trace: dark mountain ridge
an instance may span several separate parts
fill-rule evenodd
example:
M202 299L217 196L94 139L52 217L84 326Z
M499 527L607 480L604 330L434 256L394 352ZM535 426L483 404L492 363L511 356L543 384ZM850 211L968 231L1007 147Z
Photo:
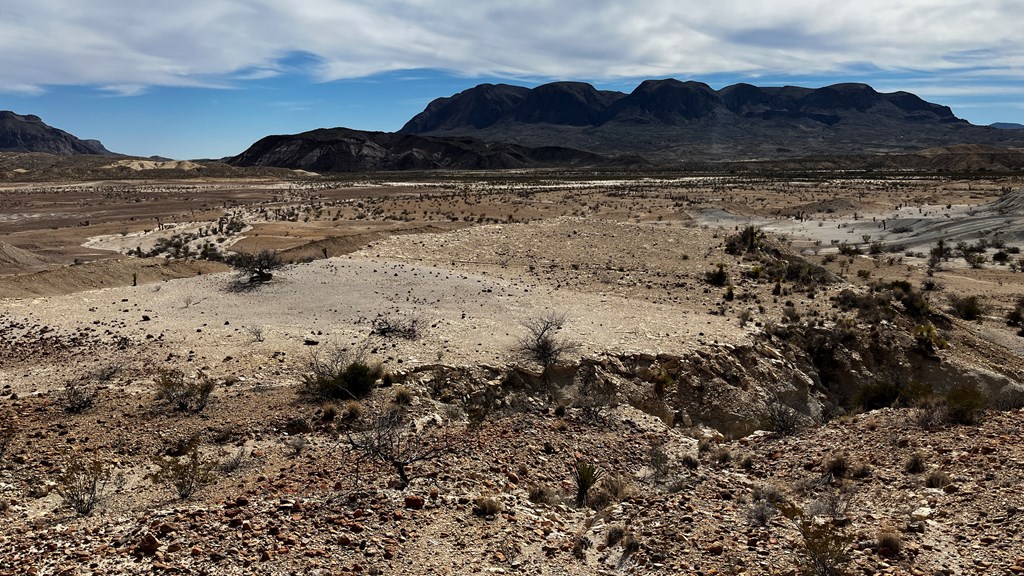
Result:
M0 111L0 152L41 152L59 155L113 155L97 140L82 140L64 131L47 125L36 115L20 115L10 111Z
M470 138L440 138L384 132L369 132L340 128L315 130L295 135L276 135L263 138L241 154L226 161L233 166L269 166L318 172L340 172L386 170L469 169L492 169L593 164L605 162L605 157L594 154L557 146L527 147L513 144L489 143Z

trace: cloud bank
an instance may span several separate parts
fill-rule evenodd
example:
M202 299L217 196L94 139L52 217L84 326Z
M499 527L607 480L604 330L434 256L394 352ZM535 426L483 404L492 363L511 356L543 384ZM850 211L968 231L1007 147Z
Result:
M701 0L550 0L489 1L471 0L177 0L173 2L140 2L132 0L9 0L0 7L0 90L32 94L52 85L92 85L119 94L136 95L150 86L228 86L285 73L303 73L318 82L360 77L396 70L433 69L466 76L554 79L586 78L598 80L671 76L699 78L707 74L772 75L840 74L848 70L868 68L971 79L1024 80L1024 4L1018 0L861 0L852 3L829 0Z

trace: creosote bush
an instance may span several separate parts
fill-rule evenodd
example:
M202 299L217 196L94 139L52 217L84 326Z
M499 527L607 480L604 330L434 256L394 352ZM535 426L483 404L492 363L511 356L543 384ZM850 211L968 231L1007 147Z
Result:
M724 263L718 263L715 269L705 272L705 279L708 284L719 287L724 286L728 283L728 273L726 272Z
M181 370L175 369L159 369L155 381L158 400L164 401L173 406L176 410L184 412L200 412L207 405L209 398L216 386L216 382L201 371L195 379L187 378Z
M93 405L95 400L95 390L84 381L76 378L65 383L62 395L62 400L64 411L73 414L77 414L85 411Z
M108 488L112 482L119 481L120 477L116 479L110 466L99 460L86 460L77 456L72 459L63 473L58 478L56 484L56 491L63 499L64 503L78 514L84 516L90 513L105 495Z
M158 457L153 460L158 470L145 476L156 484L165 486L171 490L182 500L186 499L203 487L211 483L216 478L213 472L219 463L215 460L202 458L199 452L198 444L193 444L181 458L169 457Z
M816 523L812 521L801 521L796 524L803 539L799 551L801 558L801 563L804 573L810 576L838 576L845 573L844 568L850 560L850 549L852 541L852 537L845 535L832 523Z

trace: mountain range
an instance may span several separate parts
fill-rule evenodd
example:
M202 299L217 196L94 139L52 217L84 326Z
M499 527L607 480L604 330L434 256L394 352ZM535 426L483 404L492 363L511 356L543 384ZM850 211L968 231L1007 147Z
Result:
M504 168L567 164L634 166L726 161L785 160L815 156L858 156L886 154L913 154L926 149L961 144L1008 147L1024 145L1024 132L974 125L955 116L950 107L928 102L909 92L882 93L865 84L844 83L817 89L798 87L759 87L742 83L715 90L706 84L667 79L644 81L630 93L601 90L582 82L556 82L532 88L502 84L483 84L448 97L438 98L406 123L397 134L372 133L335 129L264 138L244 153L227 161L236 165L278 166L318 171L418 168Z
M112 155L98 140L83 140L62 130L47 125L36 115L20 115L10 111L0 111L0 152L42 152L60 155Z
M502 84L482 84L451 96L436 99L395 133L326 128L292 135L265 136L239 155L222 160L236 167L260 166L326 172L445 169L493 169L558 166L644 167L807 159L916 155L928 149L958 150L957 145L993 147L988 156L1007 148L1014 154L987 163L997 167L1016 163L1017 147L1024 147L1024 130L1014 123L977 126L955 116L949 107L929 102L909 92L882 93L865 84L843 83L816 89L792 86L770 87L737 84L716 90L701 82L665 79L644 81L629 93L601 90L582 82L555 82L532 88ZM45 124L37 116L0 112L0 152L45 152L62 155L110 155L98 141L81 139Z

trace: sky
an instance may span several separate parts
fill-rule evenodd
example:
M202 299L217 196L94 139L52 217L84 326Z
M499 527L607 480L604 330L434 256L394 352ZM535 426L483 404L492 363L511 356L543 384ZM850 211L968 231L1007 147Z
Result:
M737 82L818 87L841 82L865 82L884 92L905 90L953 108L955 114L977 124L1024 121L1024 2L1018 0L669 0L177 0L0 0L0 109L41 116L45 122L83 138L101 139L108 149L125 154L179 158L216 158L237 154L263 136L336 126L394 132L431 101L489 81L531 86L559 80L585 81L600 88L629 92L645 78L669 78L704 81L716 89Z

